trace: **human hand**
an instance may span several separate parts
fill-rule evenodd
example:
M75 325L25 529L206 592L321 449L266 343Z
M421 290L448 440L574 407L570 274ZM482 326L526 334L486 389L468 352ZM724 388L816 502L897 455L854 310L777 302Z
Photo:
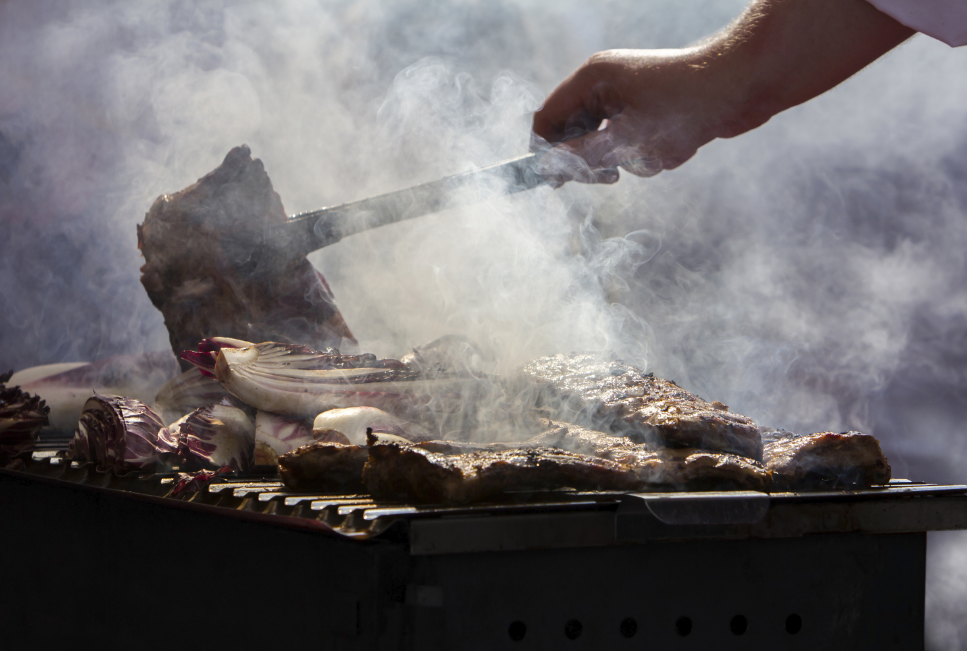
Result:
M559 185L571 179L587 183L613 183L618 181L618 167L639 176L647 177L679 166L692 157L700 147L716 137L726 137L748 129L751 125L729 125L739 94L728 89L729 72L710 64L707 55L700 47L680 50L611 50L595 54L552 92L534 118L532 150L548 152L541 159L541 173Z

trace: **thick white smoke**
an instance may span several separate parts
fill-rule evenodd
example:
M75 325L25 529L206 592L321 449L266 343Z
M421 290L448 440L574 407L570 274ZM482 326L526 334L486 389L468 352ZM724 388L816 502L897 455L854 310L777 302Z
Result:
M350 326L375 353L396 354L443 333L466 333L493 353L496 367L549 351L606 347L766 425L805 430L860 428L879 436L898 476L941 482L964 482L967 456L961 424L967 411L967 267L967 113L964 109L966 49L954 50L920 35L835 90L736 140L712 143L684 167L649 180L627 178L609 188L546 188L357 235L310 258L326 274ZM669 0L537 3L511 0L440 2L356 2L0 3L0 370L166 348L168 335L139 284L135 228L156 196L182 188L216 166L231 147L245 142L262 159L290 214L384 192L525 153L530 113L548 91L594 51L610 47L678 47L704 37L739 14L745 0L682 3ZM964 547L951 543L931 558L927 635L934 648L957 648L967 637L961 626L967 587L954 571Z

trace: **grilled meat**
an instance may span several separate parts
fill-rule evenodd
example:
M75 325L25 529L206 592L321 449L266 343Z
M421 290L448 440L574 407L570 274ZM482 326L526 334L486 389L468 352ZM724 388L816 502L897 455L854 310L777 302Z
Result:
M345 493L358 492L365 490L362 478L364 465L367 461L369 453L367 447L331 442L315 442L278 456L278 465L280 478L287 488L296 491L328 491Z
M765 467L774 472L776 489L840 488L855 486L868 486L888 483L891 477L891 468L875 437L854 431L840 433L824 432L805 435L799 435L787 432L773 432L767 437L764 451Z
M260 161L252 159L247 146L233 148L219 167L186 189L172 195L163 195L154 202L138 229L138 243L145 260L141 280L153 304L162 312L174 352L191 349L201 340L213 336L233 337L251 341L301 342L318 349L350 347L356 343L334 301L325 279L303 258L292 263L278 263L287 256L275 256L261 248L263 228L287 221L283 206ZM183 371L188 369L188 362L182 362Z
M560 354L527 363L509 384L509 395L517 396L525 407L533 405L551 412L561 419L630 436L639 441L668 446L727 452L762 461L762 444L756 424L747 417L731 413L722 403L705 401L667 380L657 378L621 361L595 354Z
M546 431L528 439L521 444L524 447L551 447L565 449L573 452L610 459L614 459L616 454L625 453L644 449L643 444L637 443L625 436L616 436L570 424L541 418L541 423Z
M369 447L369 457L364 469L364 481L375 498L427 503L464 504L498 498L507 491L524 490L545 490L566 487L587 490L631 490L640 483L632 468L615 462L552 448L513 449L449 455L429 451L418 446L374 444Z
M772 483L771 473L757 462L746 457L725 453L716 453L693 449L653 448L646 444L637 444L627 437L614 436L566 423L544 420L547 431L524 442L523 446L534 445L553 446L618 462L633 468L643 484L642 489L715 490L768 490Z
M481 443L465 442L445 440L431 440L413 443L415 446L427 451L445 455L455 455L479 452L496 452L523 447L512 443ZM381 438L381 443L386 439Z
M615 460L633 467L645 488L700 491L711 490L742 490L769 491L773 485L772 472L757 462L746 457L725 453L708 452L703 450L663 448L657 451L651 452L641 449L628 453L619 453L612 456Z

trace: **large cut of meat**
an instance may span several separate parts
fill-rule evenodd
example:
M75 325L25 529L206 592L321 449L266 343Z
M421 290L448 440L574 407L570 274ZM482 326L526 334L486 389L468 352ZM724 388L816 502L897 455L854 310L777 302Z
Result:
M291 491L328 491L344 493L360 492L365 490L362 479L363 469L369 455L367 447L331 442L315 442L279 456L278 461L279 474L282 481Z
M747 417L729 412L725 405L701 399L668 380L661 379L616 359L594 354L559 354L533 361L522 367L510 385L512 394L518 396L525 406L534 405L548 411L557 418L619 433L654 444L732 453L762 461L762 444L757 425Z
M571 423L560 422L547 419L541 419L541 424L545 431L524 441L523 447L552 447L564 449L581 454L613 459L616 454L629 453L644 449L644 444L637 443L628 437L612 435L578 426Z
M551 446L616 461L633 468L642 483L641 490L769 490L772 484L772 473L754 460L738 455L685 448L658 448L645 444L636 444L627 437L615 436L570 424L546 420L541 422L548 430L524 442L523 446Z
M770 491L773 485L773 473L759 463L749 458L738 455L683 448L663 448L656 451L638 450L628 453L616 453L611 458L634 468L642 484L641 490L688 490L692 491L729 490Z
M634 470L620 463L552 448L522 448L449 455L432 452L417 445L376 444L369 447L369 458L364 469L364 480L372 495L379 499L410 501L420 503L462 504L493 499L508 491L525 490L546 490L566 487L584 490L632 490L640 484Z
M203 339L215 336L232 337L248 341L274 341L304 344L316 349L352 347L356 342L337 308L326 281L305 258L290 259L261 246L264 228L287 221L283 205L260 161L252 158L247 146L233 148L219 167L179 193L159 196L138 228L138 243L145 260L141 280L153 304L162 312L174 352L192 349Z
M875 437L855 431L841 433L825 432L803 435L780 431L772 433L767 437L764 452L765 466L774 472L776 488L792 489L815 488L840 488L854 486L868 486L888 483L891 478L891 468Z

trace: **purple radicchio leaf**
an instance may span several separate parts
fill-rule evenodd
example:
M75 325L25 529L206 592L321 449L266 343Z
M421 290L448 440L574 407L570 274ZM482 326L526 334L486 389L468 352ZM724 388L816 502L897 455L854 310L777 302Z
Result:
M304 418L312 418L324 411L339 408L370 406L407 416L426 412L455 413L461 411L480 387L480 381L470 376L441 374L427 377L396 360L378 359L373 355L346 356L335 353L311 353L302 347L268 342L244 348L220 350L215 369L216 376L225 388L242 401L262 411Z
M254 461L256 466L275 466L280 455L293 450L301 446L315 441L312 428L304 419L292 418L264 411L257 411L255 421L255 446Z
M216 470L205 470L189 473L179 472L170 495L174 497L186 493L194 493L205 489L215 478L232 473L232 469L226 465Z
M234 471L249 471L253 465L253 452L255 441L255 424L252 418L243 410L227 404L218 403L197 409L172 425L171 429L176 432L179 453L188 469L215 469L227 466Z
M19 386L6 386L12 375L11 373L0 374L0 457L19 453L31 447L41 428L48 424L49 407L38 397L22 391Z
M197 367L204 376L215 378L215 369L218 353L222 348L243 348L252 346L252 343L241 340L225 337L212 337L199 342L197 351L186 350L181 352L180 357Z
M159 464L165 465L177 459L177 446L158 415L145 404L132 398L96 395L85 403L71 447L74 458L121 470L155 470Z

